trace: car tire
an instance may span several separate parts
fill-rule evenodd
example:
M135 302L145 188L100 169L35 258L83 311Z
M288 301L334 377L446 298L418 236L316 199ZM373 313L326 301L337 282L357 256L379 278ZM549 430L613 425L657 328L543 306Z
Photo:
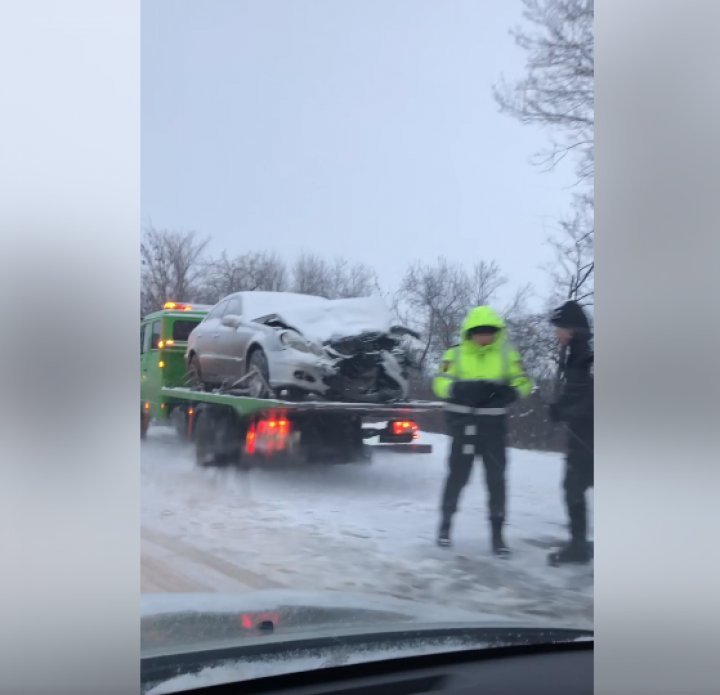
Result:
M198 357L196 355L192 355L189 360L187 371L189 387L194 390L198 390L202 391L207 390L203 379Z
M258 398L266 398L272 395L267 386L270 378L268 360L262 348L256 347L250 353L247 360L247 368L246 373L249 374L255 370L259 373L265 383L260 380L251 381L250 386L251 396Z

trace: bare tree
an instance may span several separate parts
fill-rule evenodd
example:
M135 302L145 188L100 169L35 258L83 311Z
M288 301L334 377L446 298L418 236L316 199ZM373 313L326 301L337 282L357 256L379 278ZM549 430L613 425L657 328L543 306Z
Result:
M447 348L458 341L462 323L468 311L475 306L492 304L499 289L508 283L496 261L479 261L469 272L461 266L441 258L434 264L415 263L411 265L406 272L392 302L393 309L401 322L418 331L423 337L425 344L422 362L423 366L435 363ZM528 285L519 289L505 313L509 310L520 311L531 291Z
M361 263L351 263L345 258L336 258L331 267L331 291L335 298L348 298L369 296L378 291L379 285L377 276L373 268Z
M508 330L514 345L518 349L528 374L543 386L552 379L557 367L558 355L554 334L546 313L533 312L517 315L507 319Z
M579 199L576 203L572 216L560 223L560 234L548 241L555 251L555 263L547 269L553 281L553 300L557 302L573 299L582 305L591 306L594 302L594 230L592 208L585 199Z
M291 287L294 292L319 296L328 296L330 293L330 273L327 262L318 255L304 253L297 259L292 268L292 282Z
M251 253L246 256L248 267L248 275L252 280L252 289L264 291L285 291L287 284L287 271L285 263L274 253Z
M502 273L496 261L488 261L482 260L474 266L470 279L471 287L471 303L476 306L486 305L490 303L500 288L507 284L507 279Z
M592 179L594 172L594 4L593 0L524 0L524 17L531 28L517 28L511 31L517 44L527 53L527 74L524 79L510 85L504 81L493 90L501 110L526 124L537 124L551 128L551 149L540 156L540 162L550 169L572 152L578 155L577 171L582 180Z
M510 86L504 81L493 90L500 109L524 123L544 125L551 130L551 149L541 157L540 162L550 169L571 153L576 157L578 177L587 187L592 186L594 171L594 0L523 0L526 27L514 29L511 33L527 56L527 75ZM559 264L551 272L554 295L591 302L594 270L593 256L593 198L591 193L582 193L575 196L572 216L560 222L560 235L550 241Z
M550 128L551 145L549 151L539 154L536 162L550 170L569 155L576 157L576 169L580 182L591 188L594 174L594 0L523 0L527 28L517 28L511 32L517 44L525 51L527 58L527 75L513 85L503 81L493 92L501 110L525 124L536 124ZM594 230L592 193L576 195L571 216L560 223L560 234L549 241L555 252L556 264L550 269L554 301L573 299L585 304L592 304L594 291ZM565 352L562 348L554 361L558 366L563 360ZM556 348L548 341L549 354L556 354ZM559 386L560 374L558 369L554 385ZM538 327L535 333L544 335L545 330Z
M283 261L275 254L264 252L250 252L230 259L224 251L220 257L206 263L204 269L204 279L202 291L202 302L215 303L225 296L240 291L283 291L286 286L286 267Z
M151 226L145 229L141 245L141 303L143 314L159 309L167 300L195 301L202 268L202 257L209 240L199 240L195 231L179 231L159 230Z
M292 269L292 289L296 292L331 298L329 299L368 296L379 292L377 276L372 268L362 263L351 263L346 259L339 257L332 262L327 261L315 254L303 254L297 260Z
M445 258L439 258L435 265L416 263L410 266L402 279L397 298L396 307L400 307L399 312L408 326L417 330L423 337L425 344L420 366L437 361L444 350L457 341L461 323L471 301L472 288L466 271L459 265L450 263Z
M586 307L591 307L594 303L594 235L592 206L581 197L576 200L574 211L571 217L562 221L560 235L548 241L555 251L555 263L547 269L553 282L552 303L556 305L568 300L573 300ZM556 368L554 387L556 394L560 387L562 378L561 367L567 355L567 346L554 347Z
M533 287L531 283L527 283L517 288L510 301L503 309L503 316L508 320L523 316L527 314L527 302L534 293Z
M526 284L516 289L512 298L503 311L510 338L522 357L526 369L529 375L540 382L550 379L557 363L556 341L546 312L530 311L526 305L533 293L532 285Z

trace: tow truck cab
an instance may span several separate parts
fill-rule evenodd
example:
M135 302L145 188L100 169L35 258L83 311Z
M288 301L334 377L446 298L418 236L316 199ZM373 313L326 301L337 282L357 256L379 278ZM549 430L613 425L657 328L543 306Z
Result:
M166 302L161 310L149 314L141 321L141 430L144 435L151 419L167 421L170 415L171 406L161 395L161 389L167 387L181 387L186 385L186 369L184 360L188 337L193 329L199 324L210 310L211 306L177 302Z

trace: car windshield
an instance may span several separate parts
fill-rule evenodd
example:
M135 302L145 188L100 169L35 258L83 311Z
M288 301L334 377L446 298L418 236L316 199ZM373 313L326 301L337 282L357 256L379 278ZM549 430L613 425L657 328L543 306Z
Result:
M144 688L155 693L343 663L499 644L581 639L593 628L593 224L593 4L573 2L452 3L342 3L155 0L142 4L142 218L153 222L143 229L142 310L147 319L141 341L142 647ZM170 330L183 349L169 350L158 313L168 301L204 308L195 318L176 313Z

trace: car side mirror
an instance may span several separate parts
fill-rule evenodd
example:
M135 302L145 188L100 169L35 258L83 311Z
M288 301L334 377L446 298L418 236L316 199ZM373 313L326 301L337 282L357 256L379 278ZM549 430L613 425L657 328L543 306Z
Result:
M236 328L240 325L241 321L240 317L236 315L227 315L222 318L221 324L224 326L232 328Z

